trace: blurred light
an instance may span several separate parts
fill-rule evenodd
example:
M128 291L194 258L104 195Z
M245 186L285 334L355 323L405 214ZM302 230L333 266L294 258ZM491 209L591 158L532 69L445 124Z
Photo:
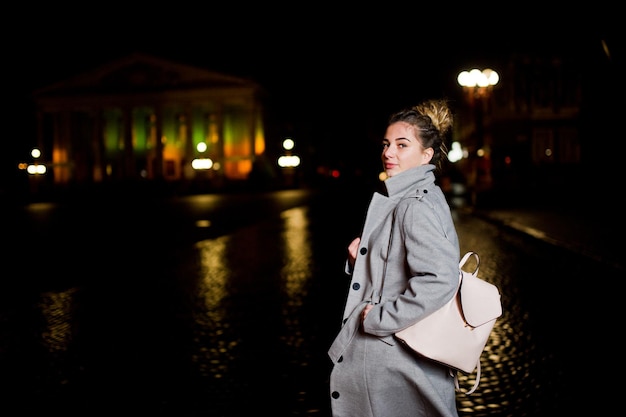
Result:
M31 156L36 159L40 157L41 155L41 151L37 148L33 148L31 152Z
M490 69L485 69L481 71L478 69L473 69L469 71L463 71L458 74L457 80L460 85L464 87L486 87L496 85L499 81L499 75L497 72Z
M278 161L278 165L283 168L290 167L296 167L300 165L300 159L298 156L294 155L284 155L279 157Z
M29 174L34 175L40 175L45 174L47 170L45 165L39 164L34 164L36 165L30 164L32 165L28 165L27 169L26 169Z
M453 163L458 161L462 159L463 157L463 151L459 142L458 141L454 141L451 146L451 150L448 153L448 159Z
M207 144L204 142L199 142L196 147L197 151L201 153L206 151L207 149Z
M49 291L42 295L38 305L41 310L41 315L44 320L45 326L41 334L41 340L45 346L48 352L64 352L71 348L73 339L72 324L71 326L78 289L72 288L64 291Z
M294 148L295 144L295 143L292 139L288 138L284 140L282 145L285 150L290 150Z
M213 162L211 159L207 158L199 158L192 160L191 164L193 169L198 170L208 170L212 168L213 166Z
M605 40L603 39L602 38L601 42L603 50L609 60L611 59L611 54L608 46Z
M296 207L281 213L281 217L284 222L283 231L284 242L280 246L284 248L283 255L281 275L284 279L283 287L286 295L292 300L300 300L308 294L313 274L311 268L306 267L311 263L314 251L310 234L311 227L309 223L309 218L305 208L300 207ZM292 303L291 310L294 311L298 308L296 303Z
M483 70L482 74L484 75L486 79L486 84L484 85L492 85L490 86L496 85L499 81L499 74L495 71L488 68L484 70Z
M211 226L211 221L209 220L203 219L201 220L197 220L196 223L195 223L198 228L207 228Z

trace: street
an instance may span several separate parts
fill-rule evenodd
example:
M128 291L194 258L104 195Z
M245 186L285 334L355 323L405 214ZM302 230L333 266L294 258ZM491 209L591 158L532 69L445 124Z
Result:
M330 416L327 379L331 364L325 353L338 329L348 282L342 271L347 244L358 233L370 193L327 191L288 190L256 195L206 195L178 197L171 199L94 200L62 204L42 203L3 211L4 272L0 284L0 373L3 416L19 416L32 413L90 416L118 413L157 416L244 416L252 413L279 416ZM455 212L462 253L471 250L479 253L481 277L499 286L504 311L483 354L480 387L470 396L458 393L460 416L549 416L577 411L602 415L614 407L617 388L600 387L596 380L605 384L618 345L582 323L610 321L617 309L618 272L587 259L579 259L565 251L501 230L495 225L461 211ZM461 387L472 386L474 375L460 375Z

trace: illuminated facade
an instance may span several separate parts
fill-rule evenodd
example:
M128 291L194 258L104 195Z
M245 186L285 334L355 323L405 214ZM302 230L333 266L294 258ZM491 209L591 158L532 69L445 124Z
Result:
M47 163L54 185L92 184L110 181L127 181L162 180L170 182L192 181L199 178L217 183L245 180L252 170L255 159L265 153L264 116L261 87L252 81L218 73L141 54L134 54L90 72L36 91L34 97L37 115L37 142ZM199 170L192 167L192 162L199 159L211 161L209 169Z

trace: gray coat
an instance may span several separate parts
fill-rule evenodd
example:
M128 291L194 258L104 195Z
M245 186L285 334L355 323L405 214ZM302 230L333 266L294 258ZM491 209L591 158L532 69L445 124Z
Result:
M370 203L361 237L359 253L352 271L346 263L346 271L352 276L343 316L343 325L328 352L333 364L330 380L331 407L334 417L348 417L457 416L454 380L446 367L415 356L393 338L394 333L409 326L444 305L454 294L458 286L460 250L458 239L448 204L442 191L435 183L434 166L429 164L404 171L384 181L388 196L375 192ZM367 303L375 304L361 327L359 315Z

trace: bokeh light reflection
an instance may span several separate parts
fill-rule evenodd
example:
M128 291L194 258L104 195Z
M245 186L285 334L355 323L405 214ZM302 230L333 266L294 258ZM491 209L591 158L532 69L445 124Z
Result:
M196 296L204 303L204 308L194 309L195 336L199 350L193 358L197 365L200 373L218 379L223 377L228 370L232 357L229 352L237 342L226 337L221 337L224 333L223 325L229 321L225 320L226 312L222 302L227 295L227 282L229 278L229 268L226 262L227 258L226 253L230 239L228 235L219 238L201 241L196 244L200 262L199 281ZM208 339L211 343L204 343Z
M42 298L38 305L40 309L46 325L42 333L42 342L49 352L67 351L72 340L72 327L71 322L76 290L75 287L67 290L59 292L49 292L42 294Z

